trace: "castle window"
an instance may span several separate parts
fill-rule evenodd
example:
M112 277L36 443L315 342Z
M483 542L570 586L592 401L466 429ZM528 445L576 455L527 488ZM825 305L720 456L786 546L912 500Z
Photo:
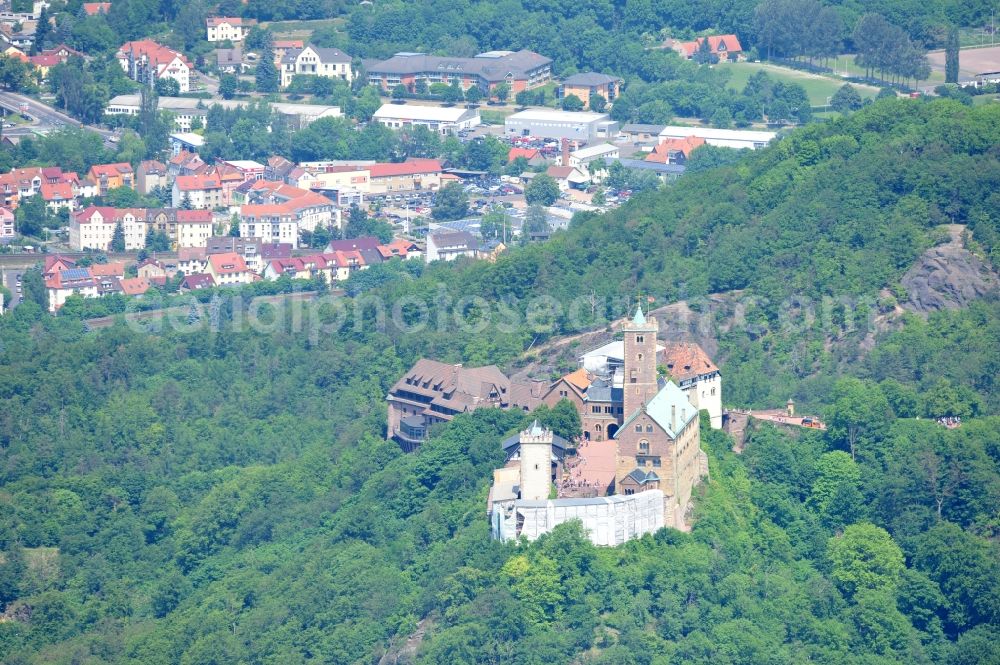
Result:
M647 426L646 424L646 432L648 433L652 433L653 431L653 426L648 424Z
M638 355L637 353L637 359L640 363L643 359L643 354L639 353Z
M649 448L649 442L644 439L639 442L639 450L642 452L648 452Z
M644 336L640 335L636 336L636 343L644 343Z
M635 431L641 433L642 431L642 426L641 424L637 424L635 427Z
M711 394L713 397L716 393L716 389L713 387L711 390Z
M592 413L601 413L601 407L598 405L593 405L592 408Z

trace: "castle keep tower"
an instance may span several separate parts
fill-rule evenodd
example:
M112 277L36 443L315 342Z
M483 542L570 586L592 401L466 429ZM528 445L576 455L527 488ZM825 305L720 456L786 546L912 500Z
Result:
M540 426L537 420L528 429L521 432L519 437L520 447L520 499L536 501L548 499L551 487L552 469L552 454L553 432Z
M638 410L658 392L656 361L656 341L658 330L658 324L655 318L646 319L640 306L632 320L624 325L624 366L623 403L624 417L627 418Z

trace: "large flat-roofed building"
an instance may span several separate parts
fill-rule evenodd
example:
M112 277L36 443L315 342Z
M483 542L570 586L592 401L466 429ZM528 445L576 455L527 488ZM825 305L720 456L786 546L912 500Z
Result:
M465 90L477 86L487 92L503 82L511 87L511 94L543 85L551 79L551 66L552 60L532 51L521 50L517 51L492 51L483 53L471 58L434 56L421 53L406 52L398 53L387 60L373 64L368 69L368 82L389 91L400 83L414 93L417 80L424 80L427 84L456 82Z
M588 112L571 112L547 109L528 109L508 116L505 120L505 133L506 137L527 136L552 139L567 139L590 143L612 137L618 132L618 124L607 114Z
M245 106L248 102L240 100L208 100L180 97L158 97L158 109L169 111L174 115L175 129L184 132L190 132L192 120L197 117L205 124L209 108L216 104L226 109L233 109ZM340 108L336 106L276 102L269 104L272 110L289 118L292 129L299 129L318 119L326 117L339 117L343 115ZM124 94L112 98L105 107L106 115L138 115L140 107L140 96L136 94Z
M658 134L661 141L672 139L682 139L693 136L704 139L705 144L722 147L756 149L764 147L777 136L776 132L749 130L734 130L698 127L672 126L667 126Z
M468 109L460 107L447 107L403 104L385 104L373 115L373 119L393 129L404 129L417 126L424 126L433 131L442 135L453 134L459 131L473 128L481 123L479 109Z

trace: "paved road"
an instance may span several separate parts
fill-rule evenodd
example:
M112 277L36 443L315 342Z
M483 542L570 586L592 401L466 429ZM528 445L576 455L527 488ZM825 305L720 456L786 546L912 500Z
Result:
M106 139L115 134L111 131L100 127L86 125L66 114L48 105L42 103L30 97L11 92L0 92L0 105L20 114L21 104L28 104L27 115L31 116L35 122L28 128L19 128L5 131L10 135L37 133L43 133L64 126L84 127L101 135Z

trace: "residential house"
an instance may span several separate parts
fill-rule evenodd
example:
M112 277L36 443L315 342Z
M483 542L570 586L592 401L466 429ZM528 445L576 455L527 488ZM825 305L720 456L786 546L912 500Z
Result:
M159 277L169 277L175 273L169 273L167 266L164 262L151 258L147 258L138 265L137 270L138 277L149 279Z
M57 55L37 54L39 55L29 56L28 60L42 81L47 81L50 69L63 62Z
M212 254L208 256L207 274L211 276L216 286L227 286L249 284L256 278L249 269L241 256L233 252L218 254Z
M218 176L212 175L191 175L187 176L177 176L174 181L172 192L172 205L176 208L183 207L198 210L219 208L224 206L223 191L222 183Z
M721 62L733 62L745 60L745 56L738 38L735 34L726 34L706 37L700 37L693 41L686 42L672 41L669 46L687 60L693 59L702 47L703 41L707 39L711 56Z
M118 282L121 292L127 296L137 297L146 293L153 285L153 284L148 278L141 277L119 279Z
M464 231L438 230L429 234L427 240L425 262L429 263L437 260L450 261L460 257L479 258L479 242L477 238L468 232Z
M353 77L352 66L352 58L338 49L318 47L310 44L303 48L286 50L280 62L281 86L288 87L291 83L293 78L298 75L308 75L329 78L338 78L350 83Z
M211 275L204 273L186 275L179 287L179 292L189 292L214 287L215 283Z
M216 62L217 68L220 73L240 74L244 72L245 68L243 64L243 53L241 47L236 47L229 49L216 49Z
M58 271L44 279L45 285L48 295L49 311L53 313L57 312L71 295L79 295L85 298L95 298L99 295L98 290L99 282L93 277L88 269L74 267Z
M455 82L464 90L476 86L485 92L492 91L497 85L504 83L508 85L512 96L518 92L544 85L551 79L551 68L552 60L528 50L514 51L492 51L483 53L471 58L439 56L432 56L421 53L398 53L387 60L370 65L367 69L369 83L388 91L401 84L412 92L416 92L416 82L422 79L428 86L434 83L451 84Z
M398 238L385 245L380 245L376 248L383 260L389 260L397 257L405 260L422 258L422 252L418 245L410 241Z
M282 60L287 53L292 50L300 50L304 48L305 44L304 40L273 40L274 64L280 73Z
M213 215L210 210L202 209L187 210L183 209L177 209L172 212L176 220L176 235L169 236L176 248L204 247L213 234Z
M0 244L5 244L9 243L15 238L16 234L15 216L12 210L6 207L0 207Z
M224 41L239 42L243 40L249 31L249 25L241 17L210 17L206 19L207 37L207 41L212 42L220 42Z
M672 138L662 140L645 159L645 161L667 164L685 164L693 151L706 143L704 138L692 135L681 138Z
M422 126L439 135L452 135L464 130L468 130L481 124L479 109L475 108L433 106L414 104L396 104L388 103L381 106L375 113L372 119L392 129L399 130Z
M520 158L524 158L529 166L535 167L548 163L546 159L538 149L532 148L513 147L508 152L508 163L511 163Z
M144 248L147 228L144 209L117 209L112 207L91 205L84 209L70 214L69 227L69 245L76 251L91 249L109 252L116 227L121 224L124 235L126 252Z
M207 258L207 250L205 246L199 247L179 248L177 254L177 270L187 276L205 273L208 265Z
M133 168L128 162L108 164L93 165L86 176L96 184L100 196L106 195L109 190L121 187L127 187L135 189L135 180Z
M74 189L72 183L63 181L54 183L42 182L40 189L40 193L46 204L47 209L53 214L57 214L59 210L65 209L71 212L76 206L76 201Z
M243 258L249 270L258 274L263 270L265 265L262 245L264 244L260 238L249 237L213 236L208 241L205 246L208 255L230 253L236 253ZM286 244L289 249L288 256L290 256L291 244Z
M665 129L665 125L627 123L621 126L620 136L636 142L640 142L659 141L659 134Z
M89 2L82 5L84 11L87 16L94 16L100 14L109 14L112 2Z
M584 107L590 108L592 97L600 95L606 102L611 103L620 95L624 80L618 77L592 72L586 72L572 75L566 78L559 87L557 94L559 99L574 95L583 101Z
M167 166L162 162L155 160L143 160L140 164L136 174L137 180L137 190L140 194L147 195L151 193L158 188L166 188L168 185L168 175Z
M369 187L372 194L381 194L394 193L418 190L437 190L440 186L442 166L439 160L422 158L410 158L403 162L397 163L379 163L368 166L370 177L370 183Z
M183 54L148 39L136 41L126 42L117 52L116 57L129 78L152 88L157 80L168 78L177 82L181 93L190 92L190 77L194 68L192 64Z
M426 439L427 429L431 425L452 420L454 416L481 408L508 408L511 382L496 366L472 367L448 364L424 358L417 361L413 367L393 385L387 396L388 408L387 439L398 441L406 451L414 450Z
M577 189L581 189L591 182L590 174L579 168L571 166L551 166L547 169L546 174L553 178L558 184L560 191L565 192L572 188Z

